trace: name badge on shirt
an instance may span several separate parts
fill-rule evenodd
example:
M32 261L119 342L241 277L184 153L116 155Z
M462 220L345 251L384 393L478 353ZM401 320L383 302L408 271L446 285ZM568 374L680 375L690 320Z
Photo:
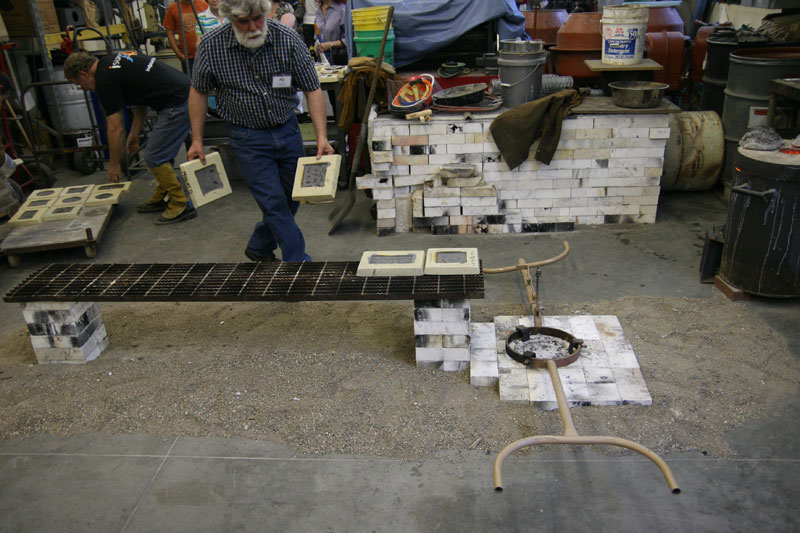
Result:
M274 75L272 81L272 88L287 88L291 87L291 75Z

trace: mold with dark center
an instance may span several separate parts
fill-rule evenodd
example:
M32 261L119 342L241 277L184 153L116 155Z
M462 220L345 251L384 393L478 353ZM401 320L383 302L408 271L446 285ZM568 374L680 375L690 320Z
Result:
M436 260L438 263L461 264L467 264L467 256L466 252L438 252L436 256Z
M308 164L304 165L301 183L301 187L313 187L318 188L324 186L327 169L330 165L330 163L326 162L324 163Z
M200 187L202 194L205 195L213 191L223 188L222 180L220 178L219 174L215 165L211 165L196 171L195 172L195 176Z
M369 264L410 264L414 263L415 259L415 254L407 254L405 255L373 255L369 257Z

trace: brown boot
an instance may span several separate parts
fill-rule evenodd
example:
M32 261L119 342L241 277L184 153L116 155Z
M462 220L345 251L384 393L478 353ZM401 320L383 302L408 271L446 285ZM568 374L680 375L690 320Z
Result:
M166 190L159 184L157 184L156 189L150 199L143 203L137 205L137 212L142 213L156 212L165 210L167 207L167 201L165 200Z
M155 175L160 187L166 190L169 199L168 205L161 215L157 218L156 223L160 225L173 223L197 217L197 214L194 208L187 208L188 200L178 180L174 170L168 162L151 169Z

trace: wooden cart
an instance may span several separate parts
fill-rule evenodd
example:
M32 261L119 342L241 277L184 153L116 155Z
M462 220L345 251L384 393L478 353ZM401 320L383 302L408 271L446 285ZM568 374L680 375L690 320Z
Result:
M111 216L113 205L84 207L78 217L71 220L50 221L32 225L15 227L0 244L0 254L7 256L10 267L18 267L21 263L20 255L28 253L76 247L83 246L87 257L92 258L96 256L96 247L104 231Z

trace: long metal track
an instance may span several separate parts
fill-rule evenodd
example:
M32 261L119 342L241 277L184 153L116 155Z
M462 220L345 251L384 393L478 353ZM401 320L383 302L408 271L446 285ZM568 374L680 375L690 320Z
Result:
M358 262L248 263L146 264L52 264L39 269L6 294L3 299L8 302L65 301L73 302L86 301L150 302L163 301L306 301L351 300L462 299L484 298L484 274L433 276L363 277L356 276Z

